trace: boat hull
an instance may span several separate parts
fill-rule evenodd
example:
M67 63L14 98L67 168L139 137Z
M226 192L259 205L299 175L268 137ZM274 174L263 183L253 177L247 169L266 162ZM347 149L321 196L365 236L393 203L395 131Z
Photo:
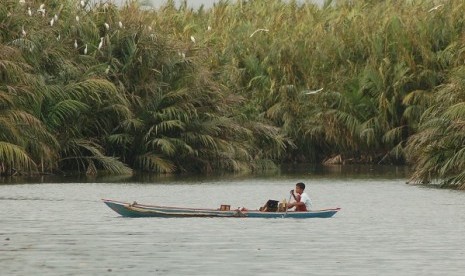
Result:
M328 218L334 216L341 208L337 208L320 210L315 210L304 212L295 212L291 211L285 212L263 212L256 210L230 210L224 211L212 209L186 208L160 206L148 205L115 201L113 200L103 199L103 201L106 205L117 213L124 217L194 217L224 217L239 218L243 217L252 218Z

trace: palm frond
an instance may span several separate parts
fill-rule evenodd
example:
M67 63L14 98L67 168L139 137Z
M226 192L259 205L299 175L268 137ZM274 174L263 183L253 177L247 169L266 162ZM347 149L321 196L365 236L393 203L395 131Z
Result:
M14 168L21 171L26 170L35 169L36 165L24 149L16 145L6 142L0 141L0 163L7 167Z
M75 139L68 142L63 149L63 156L60 160L60 162L67 162L71 161L77 166L76 168L86 169L86 170L90 167L90 171L93 172L97 169L96 164L100 167L109 172L115 174L128 174L132 173L132 169L131 169L125 164L120 161L115 157L107 156L103 153L103 148L99 145L91 141L80 139Z
M150 171L160 173L172 173L174 172L176 168L172 161L171 161L160 156L152 153L147 153L137 157L136 162L139 168L146 171Z
M80 114L88 112L90 110L90 106L89 106L83 102L77 100L73 100L69 99L70 100L65 100L58 102L48 110L46 121L50 127L54 128L60 127L66 124L69 120L74 121L79 118Z

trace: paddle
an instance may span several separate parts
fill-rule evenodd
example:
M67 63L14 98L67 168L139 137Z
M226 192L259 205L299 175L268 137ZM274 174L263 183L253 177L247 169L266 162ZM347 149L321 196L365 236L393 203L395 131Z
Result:
M297 196L296 198L293 188L290 192L290 193L294 199L296 202L297 200Z
M294 190L291 190L290 193L289 197L288 202L289 203L291 199L291 196L294 196L295 199L294 192ZM286 216L288 211L287 202L285 208L286 208L285 212L285 216Z

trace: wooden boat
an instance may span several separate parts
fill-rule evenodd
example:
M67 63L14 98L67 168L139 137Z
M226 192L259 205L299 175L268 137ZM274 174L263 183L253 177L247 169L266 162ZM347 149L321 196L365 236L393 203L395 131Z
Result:
M341 208L337 208L320 210L314 210L303 212L296 212L292 211L284 212L269 212L257 210L234 209L232 210L211 209L189 208L159 206L140 204L136 202L130 203L115 201L114 200L102 199L105 204L117 213L124 217L229 217L272 218L329 218L336 214Z

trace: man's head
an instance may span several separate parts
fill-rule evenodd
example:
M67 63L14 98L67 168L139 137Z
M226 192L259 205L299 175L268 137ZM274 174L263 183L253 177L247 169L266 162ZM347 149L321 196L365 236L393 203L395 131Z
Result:
M296 184L296 192L299 194L303 193L303 192L305 189L305 184L301 182L300 182Z

